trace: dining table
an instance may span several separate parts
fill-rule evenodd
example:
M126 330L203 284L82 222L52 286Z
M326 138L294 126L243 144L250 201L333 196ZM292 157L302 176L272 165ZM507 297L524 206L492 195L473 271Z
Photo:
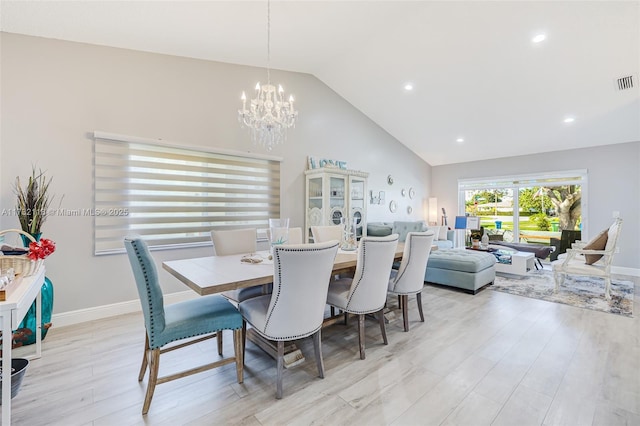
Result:
M252 253L218 256L212 256L165 261L161 264L164 269L199 295L204 296L248 287L264 285L273 283L274 265L268 251L259 251ZM357 251L347 251L340 249L336 255L331 276L346 273L352 273L355 269L357 262ZM304 361L304 357L294 343L289 343L285 348L285 367L290 367ZM275 358L276 351L274 345L249 328L247 332L247 338ZM398 243L395 254L395 261L401 260L403 255L404 243Z

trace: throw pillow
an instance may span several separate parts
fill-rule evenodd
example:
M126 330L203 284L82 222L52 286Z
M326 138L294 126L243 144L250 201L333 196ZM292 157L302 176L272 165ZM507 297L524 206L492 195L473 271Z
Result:
M426 229L426 231L430 231L434 233L434 240L440 240L440 226L428 226Z
M588 242L583 248L585 250L604 250L608 239L608 229L601 232L595 237ZM604 256L600 254L585 254L585 263L590 266Z
M440 226L438 238L438 240L447 240L447 236L448 228L447 226Z

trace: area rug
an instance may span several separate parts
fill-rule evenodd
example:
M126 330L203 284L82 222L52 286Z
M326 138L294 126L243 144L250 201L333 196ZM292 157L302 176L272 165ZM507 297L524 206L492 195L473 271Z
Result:
M554 292L554 283L553 272L546 270L537 270L529 273L524 278L508 277L497 275L493 285L489 286L493 290L557 303L565 304L577 307L626 316L633 317L634 285L633 281L612 280L611 291L611 300L606 300L604 296L604 284L603 279L578 276L568 276L558 292Z

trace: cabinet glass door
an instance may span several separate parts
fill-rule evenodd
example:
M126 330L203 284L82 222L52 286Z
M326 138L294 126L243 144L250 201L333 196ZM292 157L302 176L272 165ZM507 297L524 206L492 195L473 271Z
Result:
M350 209L350 215L352 219L356 219L357 232L358 236L362 235L362 228L364 219L363 214L365 210L365 183L364 179L356 178L351 178L350 183L350 201L349 205Z
M346 180L344 177L334 176L329 177L329 196L330 220L333 224L337 225L341 224L341 221L344 216L345 200Z

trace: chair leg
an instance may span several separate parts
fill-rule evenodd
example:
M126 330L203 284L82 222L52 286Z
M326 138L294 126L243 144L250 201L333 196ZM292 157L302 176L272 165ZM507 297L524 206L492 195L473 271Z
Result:
M397 296L398 300L398 305L401 310L402 308L402 296L400 295Z
M148 413L151 402L157 382L159 368L160 348L155 348L157 349L150 350L150 356L149 365L150 371L146 394L143 406L142 413L144 416Z
M283 394L282 383L283 374L284 358L284 341L277 341L277 380L276 387L277 385L276 396L277 399L281 399Z
M611 280L608 276L607 278L604 278L605 286L605 297L608 301L609 300L611 299L610 290L611 284Z
M139 382L143 380L148 365L149 347L149 342L147 334L145 330L145 346L144 350L143 357L139 374L138 379Z
M384 309L381 309L381 310L377 312L377 315L380 326L381 332L383 339L384 344L388 346L388 342L386 333L385 322L384 313Z
M223 330L220 330L216 332L216 336L218 351L219 355L223 355Z
M321 330L319 330L313 334L312 339L313 339L314 349L316 361L318 372L320 378L324 378L324 367L322 355L321 340Z
M425 322L423 311L423 307L421 297L421 292L420 292L416 294L416 298L418 307L419 314L421 322Z
M238 383L243 383L243 375L244 353L243 328L233 330L234 351L235 355L235 360L237 376Z
M554 279L555 285L554 292L558 293L559 287L564 281L565 276L564 273L556 272L554 272Z
M247 325L245 320L243 318L242 331L242 356L243 366L244 364L245 357L246 351L246 334L247 328L246 330Z
M358 317L359 342L360 358L364 360L365 358L365 343L364 322L364 318L365 320L364 314L359 314Z
M404 331L407 332L409 331L408 310L408 295L401 295L402 301L402 309L403 319Z

